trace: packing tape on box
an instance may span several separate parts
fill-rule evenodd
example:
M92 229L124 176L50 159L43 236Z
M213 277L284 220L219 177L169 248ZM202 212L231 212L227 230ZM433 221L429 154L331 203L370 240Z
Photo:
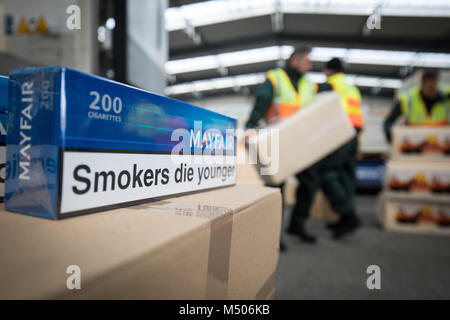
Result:
M256 296L256 300L264 300L273 299L275 288L275 272L273 272L258 291Z
M207 205L198 205L174 203L167 201L159 201L153 203L136 206L133 208L140 209L150 209L156 213L167 213L185 216L189 216L209 219L211 223L210 241L208 261L208 269L206 298L214 300L227 299L228 285L229 265L231 250L232 227L233 223L232 216L233 210L229 208Z

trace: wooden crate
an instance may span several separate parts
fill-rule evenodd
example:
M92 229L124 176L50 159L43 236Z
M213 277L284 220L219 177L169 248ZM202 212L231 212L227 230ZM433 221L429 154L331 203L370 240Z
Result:
M450 204L447 199L427 197L412 196L400 196L389 194L384 194L382 202L382 224L384 229L388 231L422 234L437 235L450 235Z

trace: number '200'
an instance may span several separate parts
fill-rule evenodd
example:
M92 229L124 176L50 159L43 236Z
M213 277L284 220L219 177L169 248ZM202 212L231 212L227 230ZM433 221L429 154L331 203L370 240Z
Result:
M104 112L108 112L112 110L117 114L119 114L122 110L122 100L118 97L111 98L111 96L107 94L105 94L101 95L99 92L95 91L91 91L89 95L94 96L94 99L90 105L90 109L94 110L98 110L102 109ZM101 107L98 104L100 101Z

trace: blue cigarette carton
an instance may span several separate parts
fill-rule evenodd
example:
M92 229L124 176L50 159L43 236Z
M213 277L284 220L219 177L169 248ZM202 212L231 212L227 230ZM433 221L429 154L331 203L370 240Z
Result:
M4 197L5 172L6 150L6 133L7 123L8 117L6 113L7 112L8 96L8 77L0 76L0 202L2 202Z
M14 70L10 76L9 87L9 120L7 132L7 150L5 196L5 206L7 210L48 218L57 219L145 202L198 191L233 185L236 179L236 151L235 138L236 120L195 106L119 83L64 67L45 67Z
M8 77L0 76L0 114L5 113L6 113L7 109L8 101Z

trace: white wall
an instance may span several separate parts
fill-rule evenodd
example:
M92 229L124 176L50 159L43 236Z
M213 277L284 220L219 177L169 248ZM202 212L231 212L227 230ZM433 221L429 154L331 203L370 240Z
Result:
M78 4L78 0L7 0L3 0L5 4L5 11L6 13L14 16L14 24L16 28L21 18L26 18L27 20L31 18L38 18L39 16L43 16L52 32L57 33L66 33L70 31L66 27L66 7L72 4Z
M87 72L95 73L97 69L97 49L96 30L98 15L98 0L2 0L4 5L4 13L13 16L15 30L22 17L28 21L32 18L36 20L42 15L50 29L50 35L33 34L5 36L4 29L1 35L4 40L4 46L0 46L0 50L39 65L66 65ZM66 23L68 16L66 12L67 7L73 4L78 5L81 10L81 30L71 30L66 27Z
M187 101L187 102L198 106L204 108L238 119L238 125L243 128L253 107L254 98L248 96L236 94L237 95L231 95L208 98L196 99Z
M150 1L132 0L128 0L127 5L127 36L128 40L127 47L127 80L132 84L156 93L163 94L166 83L165 63L168 58L168 35L164 26L164 15L168 4L168 0L154 0Z
M0 52L5 51L6 49L6 45L5 26L5 16L3 0L0 0Z

